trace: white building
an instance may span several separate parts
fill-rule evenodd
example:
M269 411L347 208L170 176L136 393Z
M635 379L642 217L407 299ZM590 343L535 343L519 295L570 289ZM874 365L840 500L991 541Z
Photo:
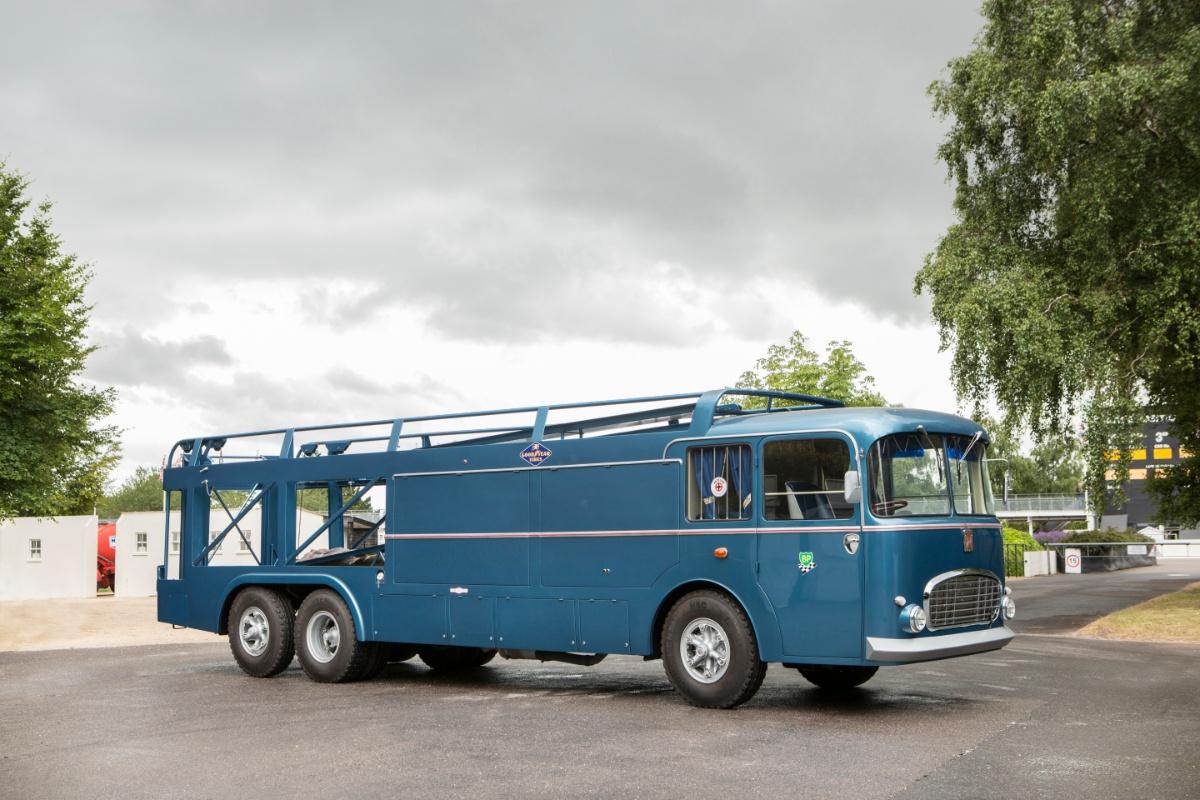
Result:
M96 570L98 521L95 515L81 516L61 516L53 519L17 518L0 524L0 600L18 600L63 597L94 597L96 593Z
M164 541L164 514L160 511L122 513L117 523L116 568L115 594L120 597L149 596L156 594L157 567L163 563ZM253 565L255 560L247 540L261 559L261 514L254 510L238 524L247 537L244 541L235 528L228 533L213 553L210 563L214 565ZM168 577L177 577L180 540L179 512L172 512L169 528L170 546ZM298 509L297 544L302 542L324 522L324 516ZM212 510L210 518L210 536L214 538L229 524L229 517L222 508ZM306 551L328 547L328 533L324 532ZM93 530L93 560L95 535Z

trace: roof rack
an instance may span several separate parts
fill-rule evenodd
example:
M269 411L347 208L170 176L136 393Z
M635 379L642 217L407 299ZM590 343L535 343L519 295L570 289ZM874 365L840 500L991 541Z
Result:
M762 414L844 406L841 401L807 394L732 387L699 392L497 409L269 429L187 438L176 442L168 456L167 467L196 466L210 463L210 454L221 453L230 441L270 436L281 436L279 455L223 456L234 459L292 458L325 455L343 455L355 444L386 442L386 452L398 451L402 439L419 439L421 448L458 445L540 440L544 438L627 429L637 426L678 425L689 416L688 435L704 435L717 417ZM527 424L480 426L477 422L462 428L413 432L405 427L411 424L523 414L533 416ZM550 412L659 403L655 407L548 424ZM349 438L319 438L296 445L296 434L366 428L380 428L380 434ZM745 408L737 403L721 403L727 395L766 399L762 407ZM472 437L435 445L435 437Z

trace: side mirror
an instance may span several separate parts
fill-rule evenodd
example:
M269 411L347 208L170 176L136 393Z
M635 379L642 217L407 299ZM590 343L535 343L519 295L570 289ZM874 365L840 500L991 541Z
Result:
M845 472L844 477L844 495L846 502L853 504L858 503L861 499L861 488L859 480L859 473L855 470L850 470Z

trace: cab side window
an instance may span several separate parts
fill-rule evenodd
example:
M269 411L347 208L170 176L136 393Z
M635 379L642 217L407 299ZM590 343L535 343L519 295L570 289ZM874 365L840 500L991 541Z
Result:
M752 504L752 464L750 447L745 444L691 447L687 452L687 517L689 521L747 520L751 518Z
M763 472L764 518L768 520L817 520L846 519L853 516L854 508L844 498L844 474L851 469L849 447L840 439L805 439L767 442L763 450Z

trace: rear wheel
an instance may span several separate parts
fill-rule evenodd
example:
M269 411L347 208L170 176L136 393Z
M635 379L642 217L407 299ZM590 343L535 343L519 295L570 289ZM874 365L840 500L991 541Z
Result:
M371 664L371 658L377 651L375 644L357 640L353 619L345 603L337 593L327 589L320 589L309 594L302 603L296 616L295 629L296 650L301 666L310 678L319 682L338 683L357 680L365 676Z
M366 665L358 679L367 680L371 680L379 676L384 670L388 663L388 651L386 643L370 642L367 646L369 653Z
M757 643L750 621L741 606L725 594L706 590L685 595L671 608L664 625L661 643L665 671L674 688L692 705L707 708L731 708L746 702L757 692L766 674L767 664L759 659Z
M860 686L872 678L878 672L878 667L819 665L795 666L804 678L820 688L832 690L846 690Z
M497 651L493 649L449 646L429 646L418 649L418 654L421 660L429 667L434 670L447 672L468 670L480 667L491 661L495 656Z
M227 618L227 628L231 651L240 668L249 675L256 677L271 677L283 671L291 662L295 652L293 634L294 608L286 596L262 587L249 587L240 591L231 605Z

